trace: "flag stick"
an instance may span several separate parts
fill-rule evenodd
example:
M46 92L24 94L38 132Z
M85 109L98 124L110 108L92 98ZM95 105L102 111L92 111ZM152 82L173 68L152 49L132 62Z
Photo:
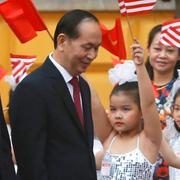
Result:
M54 41L54 39L52 35L51 34L48 29L46 30L52 41Z
M134 38L132 30L129 19L128 20L128 15L126 13L126 18L130 32L130 33L132 40L133 42L134 40Z

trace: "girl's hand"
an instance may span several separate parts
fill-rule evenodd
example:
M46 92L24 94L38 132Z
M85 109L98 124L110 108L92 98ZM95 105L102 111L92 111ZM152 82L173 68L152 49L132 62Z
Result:
M136 39L133 41L135 42L132 46L131 44L132 52L132 56L135 63L135 64L139 65L144 63L144 50L143 49Z

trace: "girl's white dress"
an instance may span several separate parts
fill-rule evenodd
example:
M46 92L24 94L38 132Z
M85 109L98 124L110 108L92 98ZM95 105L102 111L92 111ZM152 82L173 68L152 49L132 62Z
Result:
M166 121L167 121L167 125L166 127L163 131L163 133L165 137L172 149L175 153L176 155L180 156L180 134L176 129L174 125L174 120L172 118L168 117ZM180 169L172 168L174 167L169 167L169 176L170 176L169 180L180 180Z
M153 175L155 167L155 163L153 164L144 156L139 147L139 138L138 136L136 148L132 151L124 154L115 154L111 153L111 149L112 145L116 138L116 135L112 140L109 147L108 151L106 153L102 162L101 172L102 180L152 180Z

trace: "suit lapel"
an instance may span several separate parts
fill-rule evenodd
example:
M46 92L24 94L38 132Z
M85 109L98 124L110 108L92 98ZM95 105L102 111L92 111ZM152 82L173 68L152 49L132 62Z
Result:
M84 135L84 131L83 129L79 118L77 113L72 99L68 88L64 79L60 73L57 69L52 63L49 59L47 59L43 66L44 66L46 73L51 82L52 86L54 89L57 95L57 101L61 101L63 100L65 105L69 112L72 117L72 118L76 123L77 126Z
M93 145L92 143L93 135L93 130L92 117L91 106L90 101L91 103L90 96L90 92L89 88L87 84L80 75L79 81L80 79L80 85L81 93L83 108L84 117L85 125L85 129L86 137L88 138L88 142L92 148Z

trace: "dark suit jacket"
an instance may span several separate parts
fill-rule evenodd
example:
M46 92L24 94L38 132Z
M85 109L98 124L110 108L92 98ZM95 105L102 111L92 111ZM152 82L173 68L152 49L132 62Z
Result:
M82 128L80 121L76 112L74 104L66 84L62 76L49 59L47 58L44 64L24 79L17 87L10 106L10 117L13 124L12 131L12 135L15 152L19 169L19 175L21 176L21 180L95 180L96 178L95 162L93 152L93 127L91 111L90 91L87 82L80 76L80 84L85 122L85 129Z
M7 129L4 118L2 109L1 100L0 101L0 180L15 180L16 176L15 175L14 166L12 160L11 152L11 148L10 144L9 137L7 130Z

